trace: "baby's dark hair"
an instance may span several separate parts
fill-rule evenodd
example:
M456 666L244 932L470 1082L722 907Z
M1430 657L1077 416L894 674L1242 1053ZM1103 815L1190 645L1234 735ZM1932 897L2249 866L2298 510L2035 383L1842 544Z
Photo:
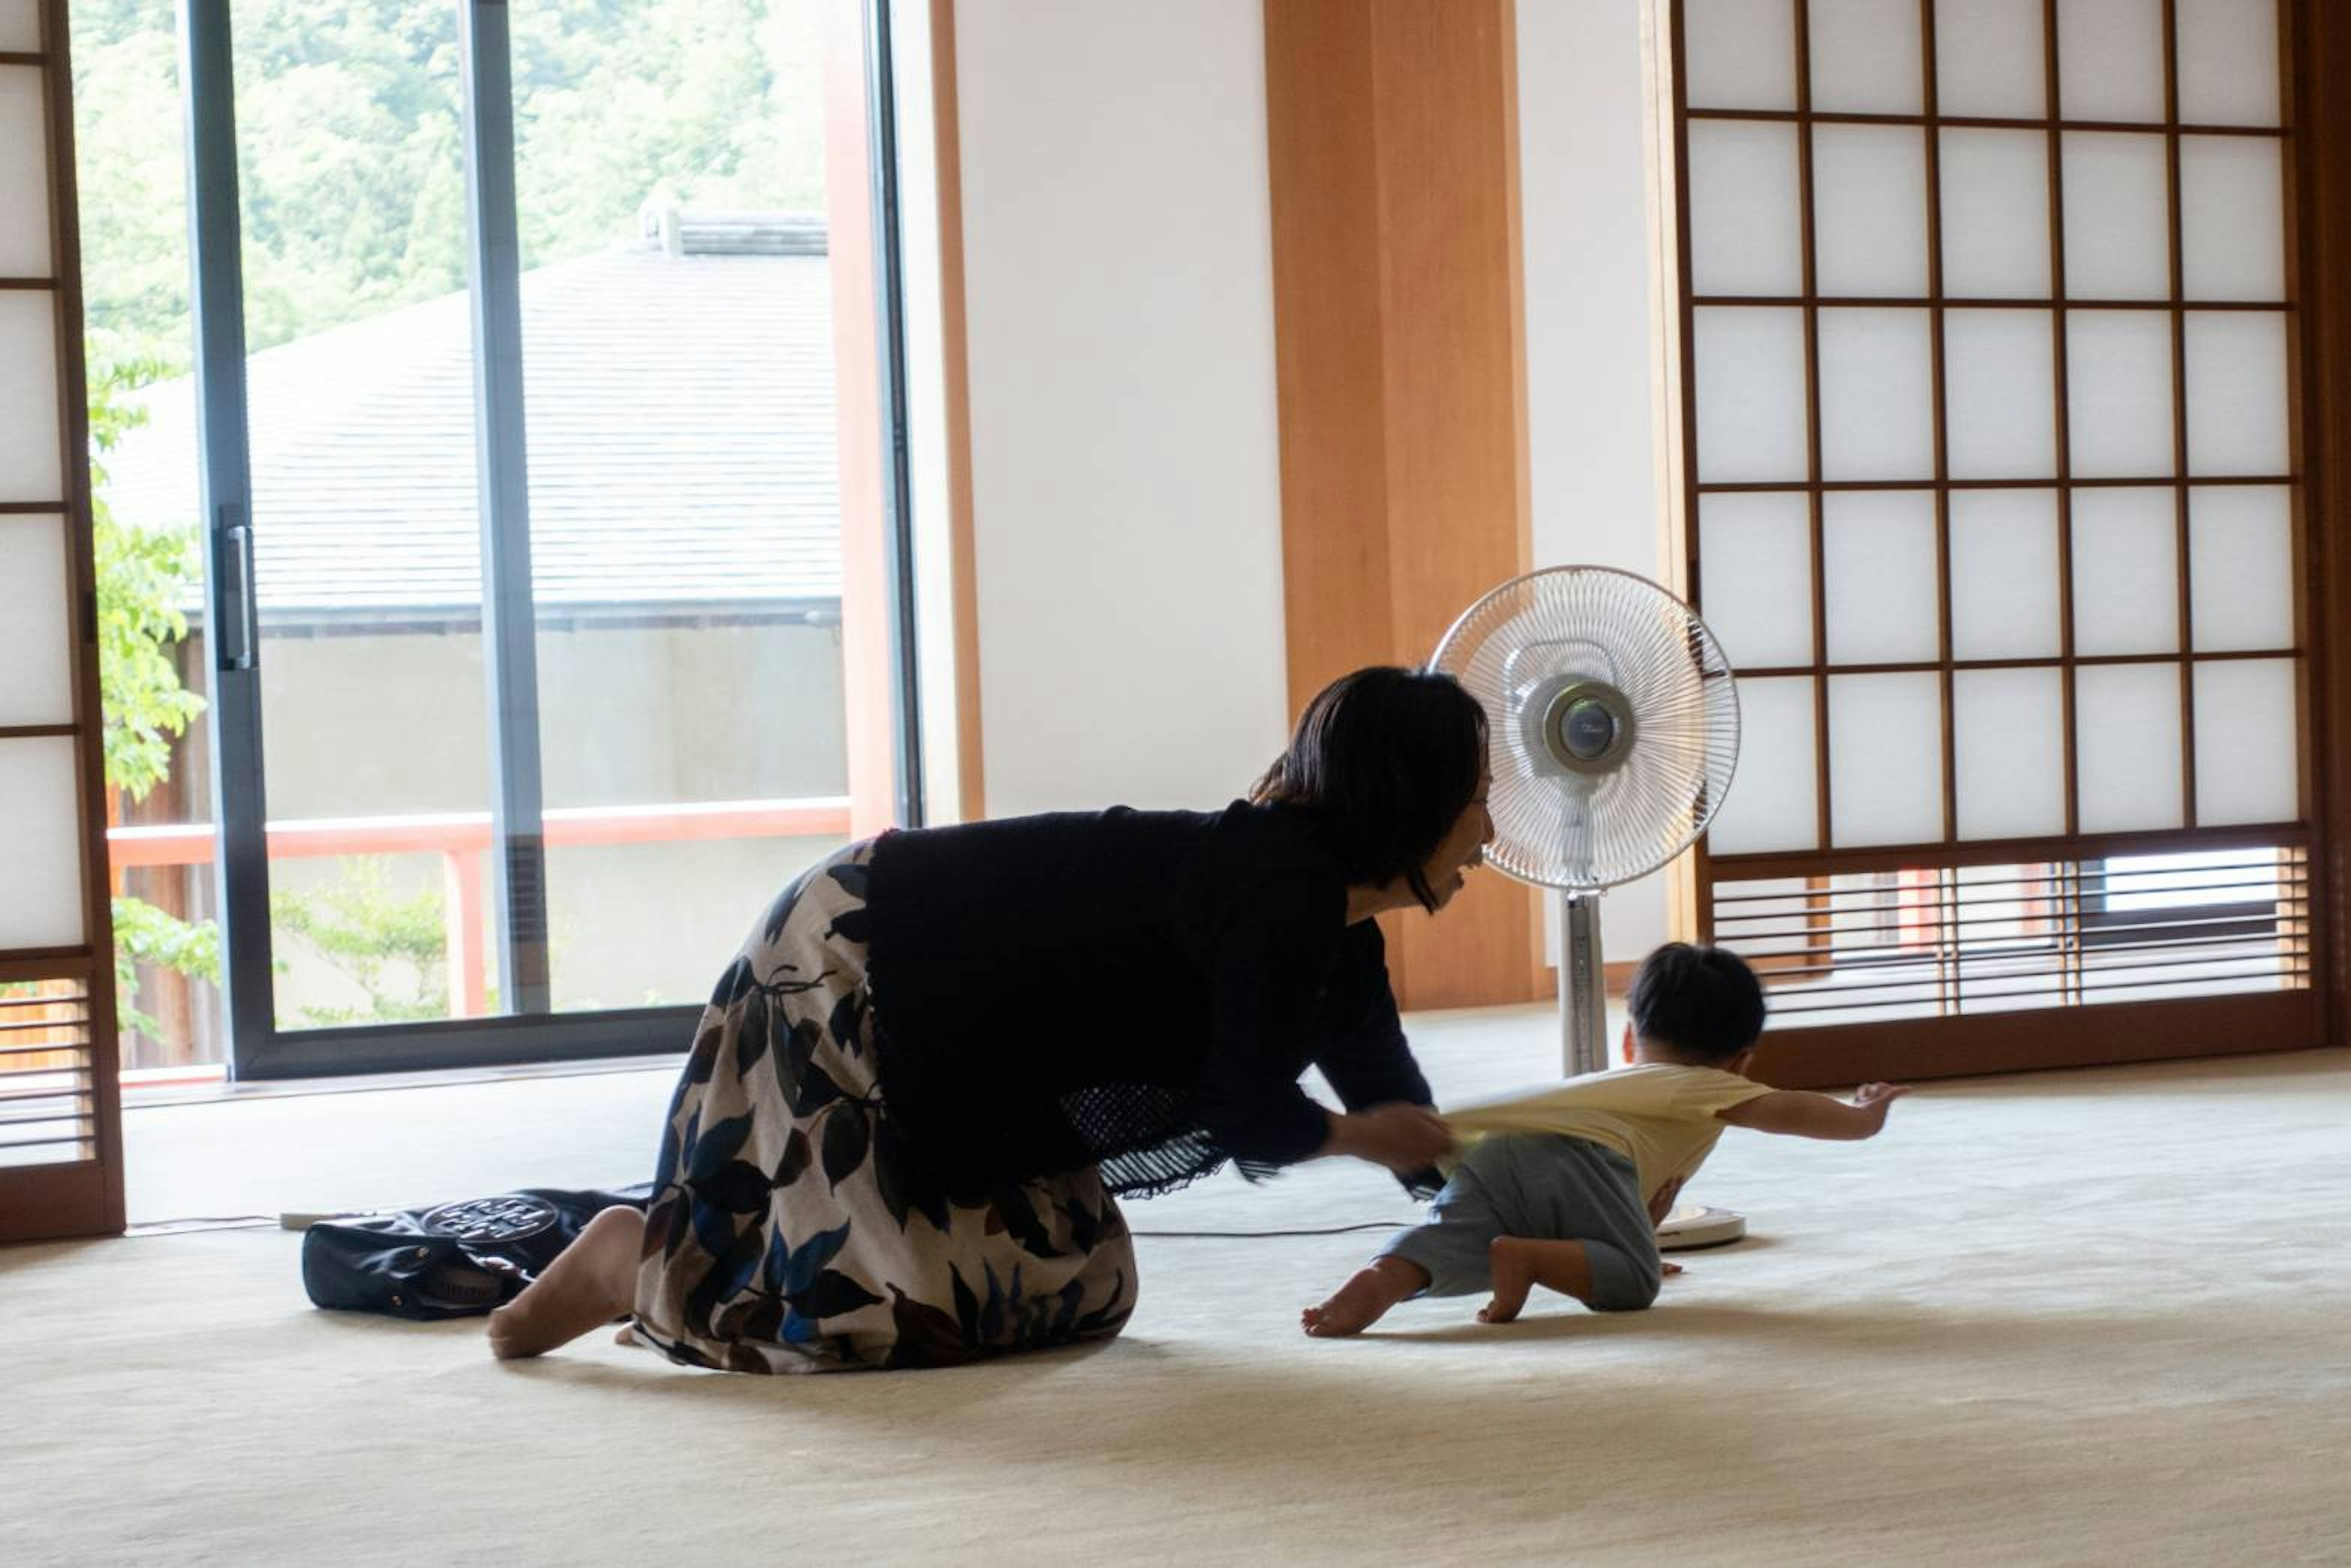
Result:
M1767 1010L1761 987L1747 963L1729 949L1677 942L1657 947L1642 961L1628 989L1627 1007L1635 1034L1646 1040L1720 1062L1754 1045L1761 1033Z

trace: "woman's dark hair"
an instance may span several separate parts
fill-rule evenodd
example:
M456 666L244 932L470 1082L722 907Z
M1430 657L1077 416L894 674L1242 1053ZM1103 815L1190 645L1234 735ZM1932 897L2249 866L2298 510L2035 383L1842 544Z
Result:
M1658 946L1643 960L1628 989L1627 1009L1635 1033L1644 1040L1719 1061L1727 1061L1755 1043L1761 1031L1767 1008L1761 985L1747 963L1728 949L1676 942Z
M1437 906L1422 869L1473 800L1486 761L1488 726L1482 705L1448 674L1394 666L1371 666L1343 675L1319 693L1305 708L1288 748L1252 788L1250 800L1311 810L1327 825L1349 883L1379 886L1403 877L1426 908Z

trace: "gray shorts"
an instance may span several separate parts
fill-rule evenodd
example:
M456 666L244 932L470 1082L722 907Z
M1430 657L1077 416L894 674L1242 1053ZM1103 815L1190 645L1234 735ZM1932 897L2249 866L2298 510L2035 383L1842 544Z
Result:
M1490 1290L1489 1245L1500 1236L1584 1242L1593 1277L1594 1311L1640 1310L1653 1303L1662 1281L1662 1262L1633 1163L1623 1155L1588 1140L1556 1134L1490 1134L1475 1145L1434 1201L1426 1223L1398 1233L1379 1256L1405 1258L1431 1275L1425 1295L1452 1296Z

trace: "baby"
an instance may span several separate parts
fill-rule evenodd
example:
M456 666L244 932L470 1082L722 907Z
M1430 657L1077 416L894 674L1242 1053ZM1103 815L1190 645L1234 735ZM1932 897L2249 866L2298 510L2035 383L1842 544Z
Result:
M1878 1134L1903 1086L1865 1083L1850 1103L1823 1094L1774 1090L1745 1078L1766 1011L1761 989L1749 966L1729 950L1676 943L1658 948L1642 962L1628 994L1630 1067L1577 1077L1546 1089L1446 1114L1464 1146L1425 1224L1403 1231L1326 1301L1302 1312L1304 1331L1318 1337L1358 1333L1407 1296L1491 1293L1479 1321L1507 1323L1517 1316L1536 1283L1603 1311L1638 1311L1653 1303L1665 1273L1655 1230L1728 1124L1821 1139L1862 1140Z

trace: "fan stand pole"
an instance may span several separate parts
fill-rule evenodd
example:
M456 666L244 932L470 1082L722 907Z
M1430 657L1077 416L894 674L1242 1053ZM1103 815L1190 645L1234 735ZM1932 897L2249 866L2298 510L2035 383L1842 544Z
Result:
M1560 948L1558 967L1565 1074L1570 1077L1605 1070L1608 1057L1606 1003L1600 915L1600 894L1596 891L1562 891L1559 908Z

